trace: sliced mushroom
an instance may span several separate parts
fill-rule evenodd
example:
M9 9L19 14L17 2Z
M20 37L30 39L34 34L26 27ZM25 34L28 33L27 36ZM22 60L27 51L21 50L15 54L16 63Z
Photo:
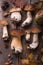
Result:
M40 25L43 25L43 9L41 10L39 10L36 15L35 18L36 22Z
M2 38L5 40L7 40L9 36L8 35L7 24L8 26L8 21L4 20L0 22L1 25L3 25L3 33Z
M12 50L15 49L15 53L21 53L22 52L22 48L21 37L24 33L22 30L13 30L9 33L13 36L14 36L11 43L11 48Z
M30 46L26 48L35 49L37 48L39 44L38 39L38 33L40 33L41 32L39 28L35 27L32 29L33 36L33 40L32 44L28 45Z
M26 32L25 39L26 37L26 41L30 41L30 36L31 30L29 29L24 32Z

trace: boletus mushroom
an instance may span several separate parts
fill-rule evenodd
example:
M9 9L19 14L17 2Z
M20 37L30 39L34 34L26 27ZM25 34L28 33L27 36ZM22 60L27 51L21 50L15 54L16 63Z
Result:
M30 41L30 39L31 29L28 29L25 31L26 33L25 37L26 41Z
M34 27L32 30L33 35L33 39L32 43L26 48L35 49L37 48L39 44L38 39L38 35L41 31L38 27Z
M35 18L36 22L40 25L43 25L43 9L41 10L39 10L36 15Z
M27 6L29 5L25 6L24 11L27 11L27 17L25 21L23 21L22 25L21 23L21 27L27 26L26 25L31 23L32 21L32 15L30 11L34 10L33 9L33 5L31 5Z
M8 21L6 20L2 20L0 23L2 26L3 24L3 33L2 38L5 40L7 40L9 36L8 35L8 29L7 31Z
M16 53L21 53L22 52L22 48L21 37L24 33L24 31L22 30L11 30L11 32L10 32L13 37L11 44L11 49L13 50L14 48L15 52Z
M8 12L4 13L4 17L5 17L10 14L12 14L10 16L11 20L18 22L22 21L21 20L21 13L20 15L21 8L17 7L14 6L14 7L9 10Z

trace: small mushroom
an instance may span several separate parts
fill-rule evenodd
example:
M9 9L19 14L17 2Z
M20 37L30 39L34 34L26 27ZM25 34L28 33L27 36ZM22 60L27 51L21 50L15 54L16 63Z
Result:
M33 40L32 44L31 44L26 48L35 49L37 48L39 44L38 39L38 33L40 33L41 32L39 28L35 27L32 29L33 36Z
M28 5L30 6L27 5L24 9L26 12L27 10L27 17L25 21L23 21L22 25L21 23L21 27L27 26L26 25L31 23L32 21L32 15L30 11L33 11L33 5Z
M21 21L21 13L20 15L21 8L13 7L15 8L13 8L9 11L11 14L10 18L11 16L11 20L13 20L19 22Z
M31 30L29 29L24 32L26 32L25 39L26 37L26 41L30 41L30 36Z
M13 37L11 44L11 48L12 50L15 49L15 53L19 53L17 52L21 53L22 51L22 47L21 40L17 37Z
M14 7L9 10L6 12L5 12L3 16L5 17L11 14L12 13L17 11L17 12L21 11L21 8L18 8L14 6Z
M31 23L32 19L32 16L30 11L27 12L27 17L25 21L23 21L23 24L22 22L21 27L27 26L26 25Z
M11 49L13 50L14 48L15 52L16 53L21 53L22 51L22 47L21 38L20 37L25 33L21 30L14 30L10 32L12 36L14 36L11 43Z
M8 35L7 24L8 26L8 21L4 20L0 22L1 25L3 25L3 33L2 38L5 40L7 40L9 36Z
M40 25L43 25L43 9L41 10L39 10L36 15L35 18L36 22Z

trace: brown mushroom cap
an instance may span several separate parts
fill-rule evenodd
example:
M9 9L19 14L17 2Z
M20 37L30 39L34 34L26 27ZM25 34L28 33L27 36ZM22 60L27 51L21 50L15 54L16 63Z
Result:
M12 36L19 36L17 37L24 35L25 34L23 30L11 30L10 33Z
M19 11L17 12L21 11L21 8L17 7L13 7L15 8L11 8L8 12L4 13L3 17L4 16L5 17L11 13L14 12L15 12Z
M31 29L28 29L24 31L27 33L31 33Z
M3 25L8 25L8 21L6 20L2 20L1 22L0 20L0 24Z
M33 11L35 9L34 6L35 5L26 5L24 9L26 11Z
M11 13L7 12L6 12L2 15L5 17L9 15Z
M33 29L32 27L32 33L40 33L41 31L38 27L34 27Z
M35 17L35 21L40 25L43 25L43 10L39 10L36 15Z
M43 10L39 10L36 15L35 18L36 19L41 18L39 17L43 16Z
M17 7L13 7L15 8L11 8L9 11L10 13L18 11L21 11L21 8Z

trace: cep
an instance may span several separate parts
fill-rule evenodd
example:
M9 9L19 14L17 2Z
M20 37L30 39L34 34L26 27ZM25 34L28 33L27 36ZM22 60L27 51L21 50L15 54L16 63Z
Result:
M8 33L7 27L8 25L8 21L6 20L2 20L0 23L2 26L3 24L3 32L2 37L4 40L8 40L8 36L9 38Z
M15 50L15 53L22 53L23 48L22 47L21 36L24 35L24 31L22 30L18 30L20 29L16 30L11 30L10 33L13 37L11 44L11 50Z

